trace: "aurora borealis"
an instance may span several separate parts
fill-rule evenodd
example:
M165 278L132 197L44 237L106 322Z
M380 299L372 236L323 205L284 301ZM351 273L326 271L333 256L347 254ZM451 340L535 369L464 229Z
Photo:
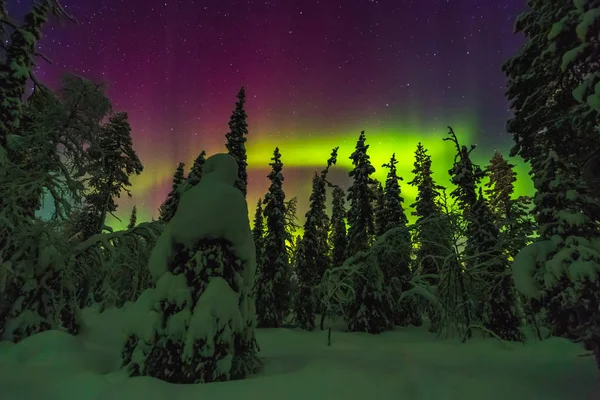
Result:
M116 111L128 111L133 131L134 146L146 169L141 176L132 178L133 199L121 198L117 214L126 224L132 205L137 204L140 221L149 220L170 190L172 176L179 161L185 162L188 169L202 148L209 154L224 151L224 137L237 92L243 84L247 90L249 186L249 211L268 188L268 163L275 145L283 155L286 198L298 196L301 222L307 205L313 171L323 169L332 147L339 146L339 165L330 178L346 188L350 154L361 130L365 130L377 179L383 179L387 170L379 167L396 152L399 174L409 181L417 141L422 141L432 155L436 182L446 186L455 148L442 140L451 124L464 144L477 144L473 159L485 165L496 148L506 155L513 141L504 131L505 122L510 115L504 95L505 79L500 65L518 50L523 38L512 34L513 21L525 5L525 0L486 2L471 0L274 0L268 1L210 0L62 0L63 6L79 20L79 25L53 23L46 29L39 50L55 63L38 62L37 78L53 86L63 72L74 72L90 79L105 81ZM32 3L28 0L11 0L7 6L15 19L19 19ZM519 164L518 195L532 190L525 165ZM407 207L415 196L414 188L401 184Z

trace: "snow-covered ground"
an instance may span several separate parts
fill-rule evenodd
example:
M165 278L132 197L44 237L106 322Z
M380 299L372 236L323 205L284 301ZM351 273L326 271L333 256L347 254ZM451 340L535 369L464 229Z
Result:
M118 371L123 328L136 310L129 304L122 309L111 309L101 314L84 309L85 327L77 338L54 330L28 338L19 344L0 343L0 399L5 400L133 400L234 399L287 400L304 399L441 400L499 399L506 400L600 399L600 382L592 358L577 356L585 352L579 347L559 338L527 345L501 343L496 340L475 338L465 345L456 340L439 340L421 328L402 328L379 335L333 332L331 348L326 346L326 332L317 331L311 333L290 329L258 329L257 336L266 365L263 372L247 380L195 385L174 385L146 377L128 378Z

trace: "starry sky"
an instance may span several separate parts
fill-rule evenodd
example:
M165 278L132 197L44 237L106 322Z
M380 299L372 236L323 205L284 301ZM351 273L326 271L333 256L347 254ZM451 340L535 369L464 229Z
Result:
M61 0L66 9L78 19L79 25L50 23L39 48L54 64L40 63L36 76L53 87L62 73L71 72L106 83L115 110L129 112L135 148L146 169L141 176L133 178L133 199L121 198L117 214L125 225L132 206L136 204L142 221L157 215L157 209L170 190L173 172L180 160L188 167L203 148L210 154L225 151L224 137L237 92L243 84L247 89L249 186L248 202L251 214L257 200L268 190L269 159L275 146L280 146L284 166L286 197L298 197L301 222L307 206L313 172L322 169L333 147L340 146L339 165L329 178L345 188L349 183L350 155L361 130L365 130L377 178L383 180L387 171L380 167L395 151L400 175L410 182L414 151L419 140L429 149L437 182L446 186L454 150L451 143L441 141L452 124L462 143L479 145L473 154L475 161L485 165L495 149L507 154L513 141L504 128L510 113L504 94L505 78L501 70L502 63L516 53L524 38L512 33L515 17L526 8L525 0L492 1L488 0L161 0ZM32 0L8 0L9 13L18 20L32 4ZM513 159L519 168L518 195L532 191L526 166ZM415 189L403 183L402 187L407 206L415 198Z

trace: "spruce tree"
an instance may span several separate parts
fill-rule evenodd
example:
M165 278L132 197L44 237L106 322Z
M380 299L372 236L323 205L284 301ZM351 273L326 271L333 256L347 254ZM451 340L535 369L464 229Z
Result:
M247 156L245 144L247 140L248 128L247 119L247 115L244 109L246 98L245 89L243 85L237 95L237 101L229 122L229 131L226 135L226 147L230 155L234 157L238 164L238 180L235 185L246 197L247 191Z
M187 179L187 187L188 189L198 184L202 178L203 174L204 165L206 160L206 153L203 149L195 160L189 173Z
M279 148L275 149L270 165L272 169L268 176L271 184L264 200L265 205L263 215L266 220L266 231L263 256L261 262L261 270L258 277L256 299L257 319L259 327L279 327L287 315L290 304L290 274L288 249L286 241L285 194L283 190L283 182L284 178L282 173L283 165Z
M361 274L357 275L353 284L355 295L346 312L347 329L352 332L364 332L374 334L378 334L393 327L393 321L389 318L392 313L393 305L388 291L385 286L384 275L378 265L376 257L366 252L359 252L350 258L345 263L354 264L358 264Z
M451 177L451 182L457 187L450 193L456 200L458 205L461 209L463 218L467 226L466 233L467 238L464 250L464 254L467 261L465 267L469 272L477 266L477 243L474 238L476 229L474 218L473 209L477 201L477 195L476 190L478 185L484 174L479 166L473 164L470 158L471 152L476 148L473 144L469 150L465 145L461 146L452 128L448 126L449 130L448 137L443 139L454 143L457 153L455 157L453 167L448 171ZM464 315L465 323L468 327L471 323L472 314L466 301L467 294L463 274L460 274L458 283L460 292L464 302ZM467 338L471 337L470 331L467 331Z
M396 165L398 162L395 157L395 152L390 159L389 163L383 165L382 167L389 169L386 180L384 196L384 214L383 218L386 223L383 229L383 232L399 227L405 227L408 222L403 206L404 199L401 195L401 189L399 183L402 178L397 175Z
M523 277L515 280L520 290L533 298L532 305L541 310L545 310L546 318L556 334L578 340L593 340L600 368L600 333L598 311L598 281L579 273L582 260L591 268L598 268L597 226L600 216L597 207L598 194L588 190L596 171L589 173L590 159L597 159L600 139L596 129L600 123L600 115L594 106L597 95L589 84L598 80L597 34L598 28L593 10L596 0L568 1L531 1L528 10L519 16L515 25L516 31L524 34L527 41L518 54L504 64L503 69L508 78L507 96L510 101L513 115L507 126L515 141L511 154L520 156L531 165L536 191L534 199L534 213L540 237L516 256L512 271L518 276L534 271L541 294L536 296L522 281ZM542 252L533 258L531 252Z
M122 190L131 198L130 188L131 184L129 177L133 174L139 175L143 171L143 167L133 147L131 135L131 128L128 121L128 114L120 111L109 118L109 122L103 127L95 146L90 147L89 153L94 160L91 177L88 182L91 192L86 196L85 203L94 209L98 220L93 233L101 233L104 228L107 215L118 210L114 199L120 197Z
M415 240L417 247L416 251L415 270L424 276L430 290L435 293L439 282L438 275L444 260L451 246L447 230L442 228L444 218L440 207L437 201L441 187L436 184L432 176L431 163L431 158L423 144L419 142L416 149L414 167L412 171L414 177L408 184L417 187L417 195L415 201L410 207L414 209L411 214L416 217ZM439 313L432 305L428 305L427 312L431 324L430 331L437 331L439 326Z
M329 221L326 211L326 184L324 178L315 172L312 182L312 192L310 196L309 209L306 214L302 244L303 255L296 262L299 284L299 290L294 309L297 323L302 329L310 330L314 329L315 319L315 314L317 310L317 300L313 293L313 288L319 283L322 276L329 263L327 251L327 240Z
M180 199L181 194L180 192L180 188L184 180L184 168L185 164L182 162L180 162L173 177L172 189L168 194L166 199L159 208L159 221L164 223L168 223L172 219L176 212Z
M569 338L576 341L595 340L600 345L600 316L597 308L600 303L600 283L593 271L600 271L600 234L594 218L600 211L600 203L590 195L586 184L581 177L573 179L575 166L562 160L555 151L550 151L539 171L534 177L536 192L534 199L534 213L538 227L539 239L532 245L543 248L537 257L527 264L519 260L520 253L515 260L518 275L524 273L518 268L533 272L533 279L542 293L538 296L532 296L528 291L523 292L534 298L533 307L542 311L547 322L552 328L555 335ZM527 258L528 251L526 247L522 252Z
M513 200L514 186L517 178L514 169L514 165L509 163L499 152L495 152L490 162L490 164L486 169L490 181L484 185L488 188L485 192L489 199L489 206L495 216L496 224L500 229L499 241L503 243L507 256L512 259L518 252L530 242L530 238L534 231L533 221L530 215L530 207L531 201L529 197L523 195Z
M137 218L137 209L135 205L134 205L132 209L132 210L129 223L127 227L127 229L132 229L136 226Z
M22 100L28 80L33 76L32 72L37 49L37 44L42 37L41 28L52 15L60 19L66 18L75 22L73 17L67 14L57 0L34 2L32 9L24 16L24 23L12 31L6 52L4 62L0 63L0 98L4 100L0 101L0 150L8 150L7 141L7 136L19 128L22 115ZM2 13L6 15L6 10L2 6ZM4 20L0 24L5 24Z
M473 208L471 241L480 269L484 271L486 284L483 294L483 303L482 322L486 328L495 333L502 339L512 341L519 341L524 340L520 331L520 320L515 314L515 295L511 277L507 275L508 261L499 241L499 230L496 224L495 218L480 188L478 198Z
M375 170L370 161L370 156L366 153L369 147L366 143L366 139L364 131L362 131L356 144L355 151L350 155L354 168L348 173L352 180L352 184L348 190L348 199L350 203L350 207L348 213L347 255L351 256L360 251L364 251L368 249L370 240L370 236L374 233L374 220L372 203L373 201L373 193L370 187L374 181L371 177Z
M440 253L439 242L439 232L438 225L441 214L440 208L436 201L439 195L440 186L436 184L432 176L431 164L432 164L431 158L424 146L419 141L415 155L414 169L411 171L414 175L413 180L407 184L417 187L417 195L415 201L410 207L414 209L412 215L417 217L416 222L416 234L415 236L418 247L416 257L416 264L421 273L426 274L437 274L438 270L437 266L438 262L435 256ZM430 280L430 283L434 284L434 280Z
M593 27L593 14L588 14L589 20L580 25L581 12L590 8L590 1L535 0L529 2L529 9L521 14L515 22L515 31L524 35L527 41L517 54L503 65L503 70L508 78L507 93L514 117L508 121L507 130L513 134L515 144L510 155L519 155L527 162L531 162L533 173L538 173L535 158L540 157L540 163L544 161L549 150L553 149L559 157L578 166L600 148L600 137L596 130L600 122L600 114L591 111L587 99L593 104L594 97L588 97L595 90L589 84L597 80L599 66L598 57L593 56L593 44L590 40L598 29Z
M375 236L378 237L386 232L387 222L385 218L385 192L381 182L377 181L373 188L374 194L373 208L374 210L374 216Z
M261 272L262 268L261 264L263 256L265 231L264 226L263 211L262 207L263 203L262 199L258 198L254 219L252 232L255 245L256 255L256 268L255 281L253 289L253 297L256 297L256 285L258 281L258 277Z
M338 267L342 265L346 258L347 237L346 236L346 219L345 196L344 190L337 186L334 186L332 194L332 206L331 229L331 233L330 240L332 252L332 265Z

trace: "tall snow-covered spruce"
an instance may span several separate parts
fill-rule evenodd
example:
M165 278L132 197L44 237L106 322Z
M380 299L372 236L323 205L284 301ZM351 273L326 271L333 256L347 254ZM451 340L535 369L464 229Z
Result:
M481 319L485 327L503 339L511 341L522 341L523 337L520 331L520 320L515 312L516 305L514 287L512 280L508 274L508 261L499 238L500 233L493 214L490 209L487 200L483 197L481 187L478 198L472 210L471 231L470 243L476 256L477 268L483 271L482 275L485 281L485 286L478 301L484 303L481 307Z
M247 171L247 156L245 144L247 140L248 128L247 119L247 115L244 109L246 98L245 88L242 86L237 95L237 101L229 122L229 131L226 135L226 146L228 153L236 159L238 166L238 178L236 182L236 186L246 197L248 184Z
M350 204L348 212L347 252L347 256L351 256L359 252L368 250L370 242L370 238L374 233L374 223L373 206L374 194L370 187L374 181L371 175L376 171L372 165L367 151L369 147L366 143L366 137L363 130L359 136L355 149L350 158L354 167L349 173L352 183L348 190L348 200Z
M397 175L395 154L393 154L388 163L381 165L389 170L386 179L386 184L381 197L382 201L381 209L376 211L376 216L380 214L381 226L379 235L370 251L374 254L384 277L385 289L389 291L390 296L393 300L393 309L389 317L394 324L404 326L410 324L420 325L420 318L412 301L407 298L401 300L402 293L410 288L412 273L410 267L412 252L411 234L407 228L407 219L402 204L404 200L401 195L399 182L402 178Z
M283 182L284 178L282 172L283 166L279 149L276 147L270 165L272 169L268 176L271 183L268 192L265 196L263 215L266 220L266 233L264 241L263 256L260 263L261 269L258 274L258 280L256 284L256 297L258 327L279 327L287 316L291 302L290 290L291 282L291 272L287 244L285 194L283 190Z
M441 186L437 185L433 179L431 167L432 163L431 158L423 144L419 142L416 149L414 167L412 171L414 177L408 184L417 187L417 195L415 201L411 206L414 210L411 214L416 217L415 233L416 255L414 263L414 270L423 276L429 292L436 294L439 281L439 273L451 246L448 232L442 227L444 217L440 206L438 202ZM438 331L440 315L434 304L428 304L426 308L430 323L430 331Z
M215 154L207 159L203 179L183 195L176 213L166 225L153 250L148 264L150 272L156 284L156 288L146 290L136 302L141 311L138 321L133 321L123 352L123 366L132 376L141 375L151 376L172 383L188 383L209 382L243 378L255 372L260 365L254 334L255 318L254 301L250 295L255 274L255 247L248 217L248 208L244 197L234 185L238 176L236 160L227 154Z
M328 244L329 218L326 213L326 181L329 168L337 162L337 147L332 152L326 168L319 174L315 172L312 182L312 190L309 200L309 208L305 216L304 231L299 250L300 255L296 261L296 270L298 277L298 292L294 302L294 311L296 323L303 329L313 330L315 326L315 315L320 305L314 289L320 282L324 272L329 266L330 262Z

